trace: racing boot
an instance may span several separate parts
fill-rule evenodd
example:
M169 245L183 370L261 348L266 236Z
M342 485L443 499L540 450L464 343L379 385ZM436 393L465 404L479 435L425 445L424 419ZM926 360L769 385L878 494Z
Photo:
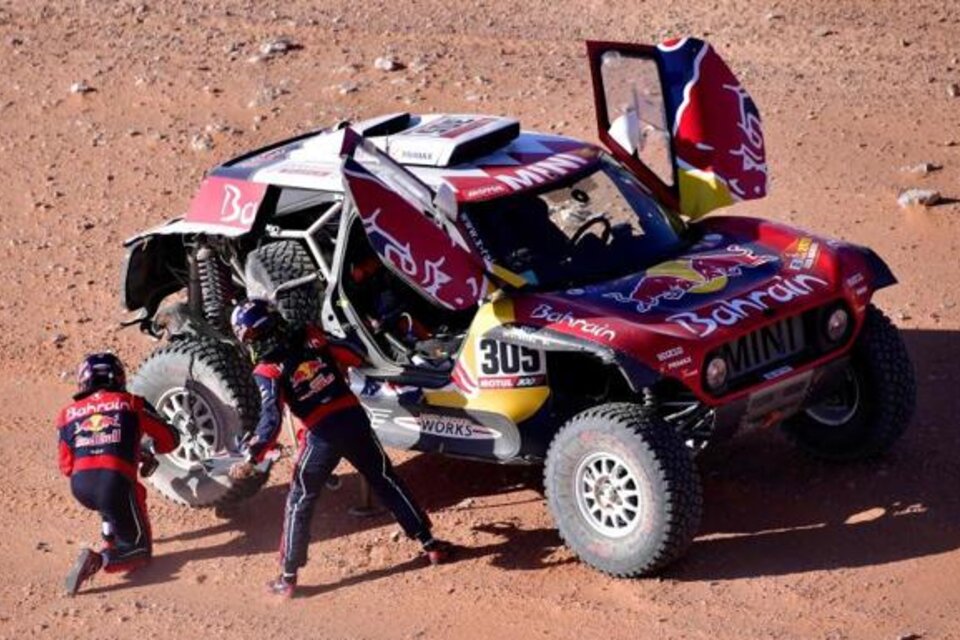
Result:
M435 566L449 562L453 555L454 551L454 545L446 541L432 538L422 544L422 548L424 553L427 557L431 565Z
M84 548L79 554L65 581L65 587L67 595L74 596L78 591L83 583L93 577L101 568L103 564L103 559L100 553L95 552L88 548Z
M297 579L296 574L282 574L275 579L267 583L266 587L268 595L276 596L285 599L290 599L294 597L296 589Z

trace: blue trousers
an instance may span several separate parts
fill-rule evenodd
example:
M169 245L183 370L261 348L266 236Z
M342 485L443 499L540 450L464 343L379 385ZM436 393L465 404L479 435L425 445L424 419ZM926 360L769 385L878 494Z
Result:
M306 432L302 440L287 499L281 543L281 561L284 573L292 574L306 564L311 522L316 501L325 482L342 459L346 459L366 480L383 505L391 511L408 537L425 542L431 539L431 524L428 517L421 511L398 476L375 435L363 410L359 408L338 413Z
M92 469L74 472L71 477L71 491L81 505L100 514L102 521L102 534L105 544L103 551L105 571L121 570L128 564L150 558L152 549L151 531L145 503L145 491L142 486L117 471L106 469Z

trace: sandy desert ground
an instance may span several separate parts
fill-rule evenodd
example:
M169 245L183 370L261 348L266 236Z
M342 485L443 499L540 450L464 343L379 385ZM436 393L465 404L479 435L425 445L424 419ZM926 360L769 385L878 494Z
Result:
M0 505L0 638L236 637L307 638L960 638L960 393L960 203L960 96L960 4L955 0L851 0L658 2L367 0L274 3L176 0L44 2L0 1L0 179L6 188L0 207ZM135 364L153 345L135 330L119 330L118 275L124 237L182 212L206 168L243 150L331 122L398 110L509 113L529 127L596 139L583 39L649 41L684 33L709 38L748 87L763 113L773 189L767 200L737 208L871 246L887 259L902 283L876 299L904 330L920 383L919 408L911 430L891 455L874 463L841 467L810 461L772 431L737 440L703 460L706 510L702 531L686 558L657 579L615 582L586 568L561 546L538 490L537 472L397 454L401 472L433 513L439 532L467 548L458 563L429 569L386 517L358 520L345 515L356 494L357 477L348 474L343 491L323 497L310 563L302 575L306 597L279 607L261 596L261 584L273 574L288 461L262 493L229 512L183 510L156 497L151 502L158 557L134 582L101 577L81 598L61 597L61 579L80 546L96 539L96 521L73 503L55 465L53 414L68 399L73 366L86 350L110 346ZM900 210L898 190L916 185L941 190L946 203L928 209ZM303 48L252 62L265 40L287 36ZM374 58L391 53L406 67L389 73L373 67ZM920 162L943 166L925 177L901 171ZM92 91L71 93L73 83L85 83Z

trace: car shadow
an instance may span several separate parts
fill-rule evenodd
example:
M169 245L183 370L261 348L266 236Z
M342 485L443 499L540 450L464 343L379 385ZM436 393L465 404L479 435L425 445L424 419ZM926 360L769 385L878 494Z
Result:
M960 380L960 334L947 331L911 330L903 332L917 373L918 403L914 421L901 442L886 456L876 461L846 465L818 462L796 450L776 430L744 435L719 448L702 461L705 511L700 533L684 558L663 572L663 577L680 581L725 580L882 564L947 552L960 547L956 523L960 521L960 431L953 426L953 416L960 415L960 395L950 391ZM161 548L154 562L137 577L138 582L162 582L175 578L185 563L206 559L276 553L287 486L283 483L270 486L252 498L219 515L227 517L213 526L158 539L158 543L195 541L225 533L241 533L226 543L165 553ZM503 495L526 489L542 491L540 468L500 466L421 454L398 464L398 471L426 511L434 512L453 507L464 511L484 508L464 505L465 498ZM553 529L524 529L512 523L473 524L474 530L499 536L496 543L460 549L460 561L485 557L495 567L508 570L537 570L556 564L549 556L562 543ZM346 515L359 496L359 477L353 472L344 476L341 491L324 493L317 509L329 517L314 519L314 541L346 536L394 522L386 511L366 519ZM365 572L334 583L305 587L306 596L385 577L426 564L421 557L392 567ZM122 583L102 589L121 588Z
M914 421L901 442L886 456L875 461L845 465L816 462L795 449L776 433L762 433L733 441L704 464L705 515L699 536L683 560L667 570L663 576L683 581L732 579L884 564L947 552L960 547L960 443L960 432L953 423L960 412L960 395L952 391L960 380L960 334L952 331L908 330L903 332L916 372L918 400Z

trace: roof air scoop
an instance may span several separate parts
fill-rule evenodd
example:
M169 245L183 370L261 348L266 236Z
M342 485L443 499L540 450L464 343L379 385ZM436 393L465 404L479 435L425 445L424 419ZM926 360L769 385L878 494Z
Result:
M402 164L439 167L453 166L487 155L508 144L520 135L519 121L511 118L477 115L444 115L423 118L418 126L390 136L387 141L386 148L388 155Z

